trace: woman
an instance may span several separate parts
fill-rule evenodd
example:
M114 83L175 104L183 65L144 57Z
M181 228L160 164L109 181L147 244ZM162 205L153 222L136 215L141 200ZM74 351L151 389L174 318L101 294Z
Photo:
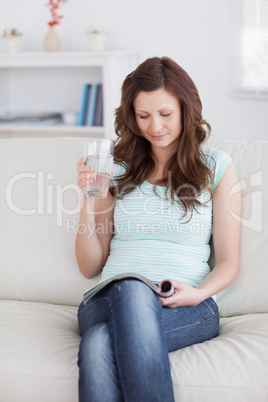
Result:
M79 353L79 401L132 401L139 402L174 401L173 390L168 356L168 352L211 339L218 335L219 323L218 310L214 295L226 288L237 276L239 261L239 224L232 216L230 209L239 215L240 209L240 193L228 198L229 191L238 180L231 158L223 152L204 144L211 127L202 118L202 105L196 87L186 72L171 59L155 57L147 60L125 78L122 88L121 106L116 110L115 128L118 137L115 147L115 160L113 178L107 199L86 198L80 214L80 223L88 225L90 236L86 233L77 234L76 255L80 271L85 277L90 278L102 272L102 281L122 272L136 272L158 283L170 277L176 293L166 298L158 297L147 285L135 279L117 281L103 289L85 305L81 304L78 314L79 325L82 336ZM92 180L92 175L83 158L78 161L78 183L82 191ZM212 233L215 252L215 268L210 272L207 262L210 254L209 243Z

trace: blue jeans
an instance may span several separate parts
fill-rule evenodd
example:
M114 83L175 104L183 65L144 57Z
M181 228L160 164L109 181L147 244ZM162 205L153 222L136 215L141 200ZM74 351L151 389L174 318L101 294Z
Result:
M169 361L168 352L213 338L218 334L219 326L219 316L217 304L210 298L193 307L166 308L162 306L158 296L144 283L135 279L125 279L112 283L90 299L85 306L82 302L78 311L78 323L82 338L80 345L78 360L79 372L79 402L117 402L121 401L132 402L169 402L174 401L173 389Z

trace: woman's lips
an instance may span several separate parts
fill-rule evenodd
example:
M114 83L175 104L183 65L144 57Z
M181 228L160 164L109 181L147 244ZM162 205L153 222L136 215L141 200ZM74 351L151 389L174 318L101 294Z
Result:
M155 140L160 140L164 138L167 134L162 134L164 135L157 135L153 136L152 134L152 138Z

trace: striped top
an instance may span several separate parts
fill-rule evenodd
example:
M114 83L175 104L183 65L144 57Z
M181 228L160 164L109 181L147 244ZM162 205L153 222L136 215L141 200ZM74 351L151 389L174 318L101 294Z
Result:
M184 282L195 287L203 281L210 271L208 261L210 254L210 248L209 243L212 231L212 199L206 205L198 208L198 212L194 211L191 220L189 211L182 220L183 212L181 207L168 201L165 196L166 186L156 186L157 196L153 190L154 186L146 181L132 192L124 196L124 198L116 201L114 213L114 233L110 246L110 253L102 272L101 281L108 279L117 274L128 272L136 273L144 276L157 283L168 278ZM214 175L214 190L232 159L224 152L203 144L202 149L208 165ZM114 170L113 177L118 176L124 172L124 168L114 163ZM206 189L199 197L200 201L205 202L209 197L209 193Z

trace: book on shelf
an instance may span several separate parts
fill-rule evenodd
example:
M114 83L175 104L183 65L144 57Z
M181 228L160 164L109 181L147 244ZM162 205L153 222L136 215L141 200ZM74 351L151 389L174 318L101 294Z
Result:
M87 106L88 101L88 97L90 90L90 86L91 85L88 84L84 85L83 90L81 106L78 120L78 124L79 126L83 126L85 121L85 114Z
M91 90L91 85L87 85L86 92L86 97L85 101L84 110L82 110L82 120L80 125L85 126L86 124L86 119L87 111L89 103L89 101Z
M96 109L97 95L98 89L97 84L91 84L90 91L87 108L86 110L85 123L86 126L93 126L94 124L95 111Z
M97 97L96 104L95 117L94 122L94 126L103 126L103 91L102 84L99 84L98 87Z
M157 295L164 297L169 297L174 293L174 289L172 283L168 280L163 281L159 284L153 282L147 278L141 275L133 273L126 272L126 273L119 274L99 283L99 284L88 290L84 294L83 301L85 305L90 298L91 298L101 290L112 282L124 279L136 279L141 281L148 285Z
M51 125L58 124L62 122L62 114L58 112L16 112L18 113L12 112L0 114L0 124L3 125Z
M103 126L103 101L102 84L85 84L83 90L81 105L78 123L79 126Z

